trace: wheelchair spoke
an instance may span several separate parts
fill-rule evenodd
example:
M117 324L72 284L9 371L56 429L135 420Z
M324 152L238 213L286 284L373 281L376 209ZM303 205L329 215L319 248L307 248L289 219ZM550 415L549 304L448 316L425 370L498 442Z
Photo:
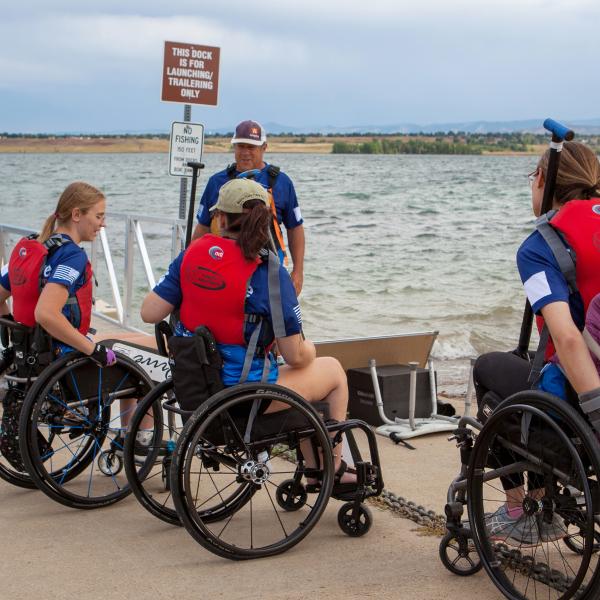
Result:
M265 491L266 491L274 511L285 536L287 537L288 534L280 517L279 512L276 507L270 492L269 491L267 487L264 487Z

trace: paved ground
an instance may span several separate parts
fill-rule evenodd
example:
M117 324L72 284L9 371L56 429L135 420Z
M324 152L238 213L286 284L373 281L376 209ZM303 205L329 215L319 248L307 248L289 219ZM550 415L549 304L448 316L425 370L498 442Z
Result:
M465 600L501 597L483 573L462 579L447 572L438 559L438 537L419 536L414 523L394 516L388 511L373 509L374 525L366 537L350 539L338 528L336 515L339 503L332 500L320 522L304 541L284 555L252 562L233 562L216 557L201 547L181 528L166 525L142 509L133 496L110 508L93 511L71 510L55 503L39 492L20 489L0 481L0 599L69 599L177 598L244 599L253 598L286 600L312 598L353 600L361 598L445 600L451 596ZM448 484L458 468L458 451L446 438L446 433L413 440L416 451L397 446L387 439L378 438L386 488L437 511L442 512Z

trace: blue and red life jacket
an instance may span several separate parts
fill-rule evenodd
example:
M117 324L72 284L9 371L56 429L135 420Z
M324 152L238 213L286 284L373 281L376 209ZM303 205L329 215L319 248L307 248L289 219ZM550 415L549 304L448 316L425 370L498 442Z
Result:
M568 284L570 294L579 293L583 303L584 317L591 302L600 292L600 199L594 198L587 200L570 200L558 211L551 211L537 220L536 227L550 248ZM544 360L549 360L555 355L555 348L548 334L542 317L538 315L536 319L540 337L538 352L543 351ZM538 375L532 372L532 380ZM533 370L540 370L536 366Z
M180 281L182 296L180 311L180 321L188 331L193 332L198 326L203 325L209 328L219 346L240 346L246 350L241 371L240 382L246 381L255 356L262 355L263 381L268 377L270 368L269 351L272 344L262 348L258 345L263 325L263 316L245 314L245 303L249 283L262 259L247 260L235 240L207 234L191 244L184 255L180 270ZM282 324L279 284L279 261L271 251L268 255L269 281L269 299L275 335L285 335L285 329ZM247 324L255 324L248 341L245 334Z
M31 235L20 240L14 248L9 261L8 271L13 301L13 315L16 321L30 327L36 326L35 309L42 290L47 281L47 277L44 273L50 256L63 245L74 242L63 238L59 235L52 236L43 243L38 242L37 235ZM84 284L74 293L70 294L66 304L78 305L79 323L72 323L84 336L88 333L91 321L93 298L93 274L91 266L88 260L86 267Z
M259 264L259 260L249 261L245 259L237 243L233 240L207 234L201 238L193 242L187 250L182 261L180 276L182 296L180 311L180 320L189 331L193 331L200 325L207 326L218 343L246 345L246 341L244 336L245 322L245 302L248 283Z

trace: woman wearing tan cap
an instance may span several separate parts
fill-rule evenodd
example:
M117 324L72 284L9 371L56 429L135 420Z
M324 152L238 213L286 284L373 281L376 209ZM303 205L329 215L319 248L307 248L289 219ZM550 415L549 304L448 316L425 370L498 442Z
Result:
M297 392L309 402L324 401L328 404L331 418L341 421L346 419L348 396L347 380L342 365L332 357L316 357L315 345L303 336L300 306L289 274L273 253L267 250L271 217L266 189L259 184L247 179L233 179L220 188L217 204L213 208L223 237L207 234L195 241L173 261L166 274L144 300L140 315L146 323L157 323L178 309L180 318L175 329L175 335L187 336L201 325L207 326L214 336L223 361L221 376L225 386L246 382L261 381L280 384ZM336 483L355 480L354 474L345 473L346 467L339 456L335 456ZM274 341L285 362L285 366L278 366L273 351Z

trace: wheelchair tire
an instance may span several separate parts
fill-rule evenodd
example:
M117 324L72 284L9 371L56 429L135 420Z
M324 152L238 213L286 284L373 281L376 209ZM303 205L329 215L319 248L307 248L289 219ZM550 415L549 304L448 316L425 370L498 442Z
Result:
M347 535L351 537L361 537L366 534L370 530L373 521L371 512L369 508L362 504L356 506L354 502L347 502L342 505L338 512L338 524L341 530Z
M454 574L460 576L470 576L480 571L483 566L480 560L473 542L469 537L452 531L447 531L441 541L439 547L439 556L441 561L445 568Z
M296 484L294 479L287 479L278 486L276 490L276 499L279 506L287 511L294 511L298 510L304 506L308 498L308 495L304 486L300 483Z
M334 478L330 436L315 409L296 393L275 384L248 383L226 389L216 394L195 412L186 423L174 454L171 472L171 487L175 508L185 528L199 544L219 556L234 560L258 558L282 553L302 540L319 520L329 500ZM279 485L292 475L302 476L306 468L303 452L307 449L323 460L318 469L322 487L300 510L289 512L276 504L276 491ZM223 493L242 482L253 493L229 509L226 523L210 518L223 511ZM273 402L281 411L265 412Z
M595 543L594 513L600 509L597 493L592 493L600 473L600 447L589 425L567 402L541 392L525 391L511 396L496 409L477 436L469 464L467 486L468 510L474 542L483 565L493 582L508 599L524 599L546 597L564 600L577 596L578 600L597 598L600 587L600 572ZM504 532L498 528L499 517L494 521L490 518L506 501L500 474L508 486L522 493L522 514L517 520L507 521L511 529ZM580 545L580 553L572 553L562 539L576 534ZM496 531L490 533L489 527L495 527Z
M0 451L0 479L1 479L15 486L27 489L38 489L34 482L24 469L22 470L13 465ZM0 403L0 436L2 431L2 417L4 409L2 401Z
M122 408L121 402L137 403L153 386L149 376L129 358L117 352L118 364L107 368L100 367L87 356L74 351L54 361L42 374L28 392L25 399L19 426L20 449L26 469L39 489L55 501L72 508L91 509L110 505L127 496L131 492L123 474L118 480L116 470L107 476L98 466L98 459L102 460L105 453L123 452L121 434L125 429L120 419L133 412L134 407ZM45 437L49 449L41 453L39 443L33 443L39 434Z
M174 391L172 379L168 379L152 389L138 405L130 424L130 433L125 441L124 461L128 482L134 494L142 506L156 517L170 524L180 526L181 522L174 507L170 485L170 472L172 464L172 454L183 427L175 413L162 410L162 402L174 398ZM219 520L229 516L231 510L235 511L249 499L253 492L247 484L241 484L232 489L222 500L221 510L214 509L203 517L209 521ZM140 433L150 436L149 443L140 449L139 436ZM148 428L148 418L153 422L152 428ZM144 416L148 417L144 426ZM144 452L141 456L140 450Z

